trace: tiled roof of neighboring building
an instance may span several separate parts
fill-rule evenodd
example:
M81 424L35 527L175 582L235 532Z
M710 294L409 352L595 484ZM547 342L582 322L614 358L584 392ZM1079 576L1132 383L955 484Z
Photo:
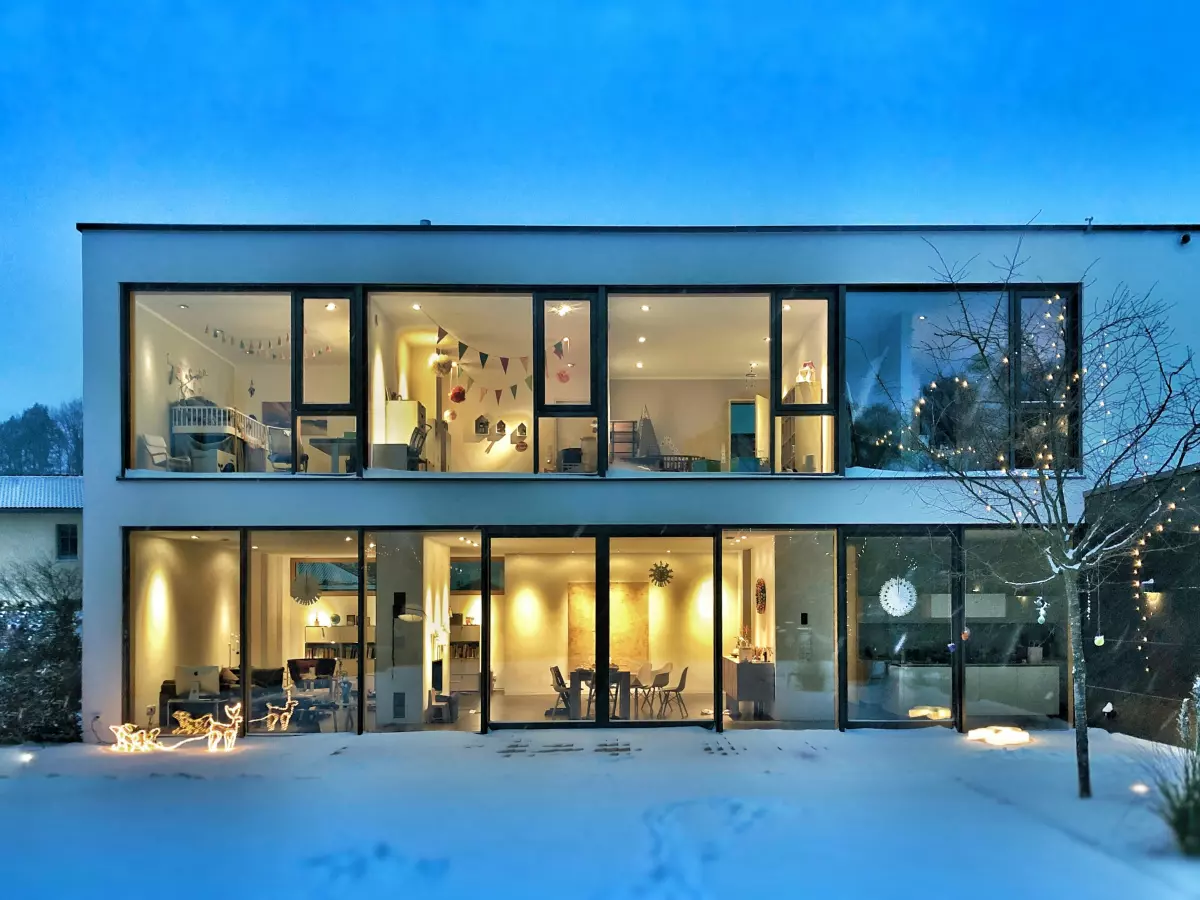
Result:
M79 476L0 476L0 510L11 509L83 509L83 478Z

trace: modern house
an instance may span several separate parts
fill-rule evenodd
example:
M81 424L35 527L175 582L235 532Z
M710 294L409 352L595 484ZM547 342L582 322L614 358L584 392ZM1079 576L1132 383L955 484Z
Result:
M971 416L930 435L919 411L940 401L926 337L967 308L990 311L1004 323L998 357L1051 321L1039 353L1071 355L1092 298L1129 283L1176 297L1195 284L1196 262L1179 227L328 227L83 225L86 528L83 714L88 723L175 726L181 716L222 715L239 701L249 733L556 726L856 727L1062 721L1069 710L1064 604L1007 587L1028 565L1008 526L969 502L903 439L913 432L951 453L973 452L970 424L1011 399L1031 407L1018 372L997 396L971 401ZM1007 443L1021 448L1038 415L1002 418ZM935 275L940 256L958 272L954 286ZM985 362L966 352L954 383ZM1053 427L1077 437L1079 424L1060 415ZM1001 262L1015 255L1022 262L1010 278Z
M50 559L64 563L77 563L81 558L81 535L83 496L83 478L79 476L0 476L0 568Z

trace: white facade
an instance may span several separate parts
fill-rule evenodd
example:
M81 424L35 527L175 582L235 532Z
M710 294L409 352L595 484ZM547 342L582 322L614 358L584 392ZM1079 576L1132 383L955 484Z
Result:
M1123 284L1181 303L1188 302L1200 270L1194 250L1173 230L927 230L912 229L684 230L243 230L99 229L83 232L84 377L86 510L83 711L86 723L98 716L105 725L119 722L122 700L122 532L126 528L291 526L418 527L725 524L750 526L929 525L980 522L973 509L954 516L955 500L944 484L927 477L786 476L595 478L531 475L464 476L406 473L341 479L188 477L122 472L122 285L459 285L654 286L919 285L933 283L934 246L948 261L973 261L961 279L982 284L1000 281L992 265L1015 253L1021 238L1021 283L1083 284L1084 317L1089 298L1109 294Z

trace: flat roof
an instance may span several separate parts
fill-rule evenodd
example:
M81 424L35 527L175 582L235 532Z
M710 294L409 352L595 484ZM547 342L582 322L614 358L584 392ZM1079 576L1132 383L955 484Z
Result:
M93 223L76 223L77 231L249 232L507 232L658 233L786 233L891 232L1041 232L1050 231L1073 232L1179 232L1200 231L1200 224L1022 224L947 224L925 225L896 224L888 225L610 225L418 224L179 224L157 223Z

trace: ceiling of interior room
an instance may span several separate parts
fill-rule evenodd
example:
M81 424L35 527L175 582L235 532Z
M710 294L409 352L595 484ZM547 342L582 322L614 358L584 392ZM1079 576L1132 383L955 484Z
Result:
M291 294L245 293L154 293L140 292L134 297L138 306L157 315L235 366L247 362L284 365L290 358ZM349 359L349 336L345 324L346 300L334 299L311 300L306 306L306 351L320 349L323 353L310 362L317 364L344 363ZM324 309L331 302L338 308L331 311ZM271 358L271 350L277 351L276 359ZM222 343L222 335L232 339Z

